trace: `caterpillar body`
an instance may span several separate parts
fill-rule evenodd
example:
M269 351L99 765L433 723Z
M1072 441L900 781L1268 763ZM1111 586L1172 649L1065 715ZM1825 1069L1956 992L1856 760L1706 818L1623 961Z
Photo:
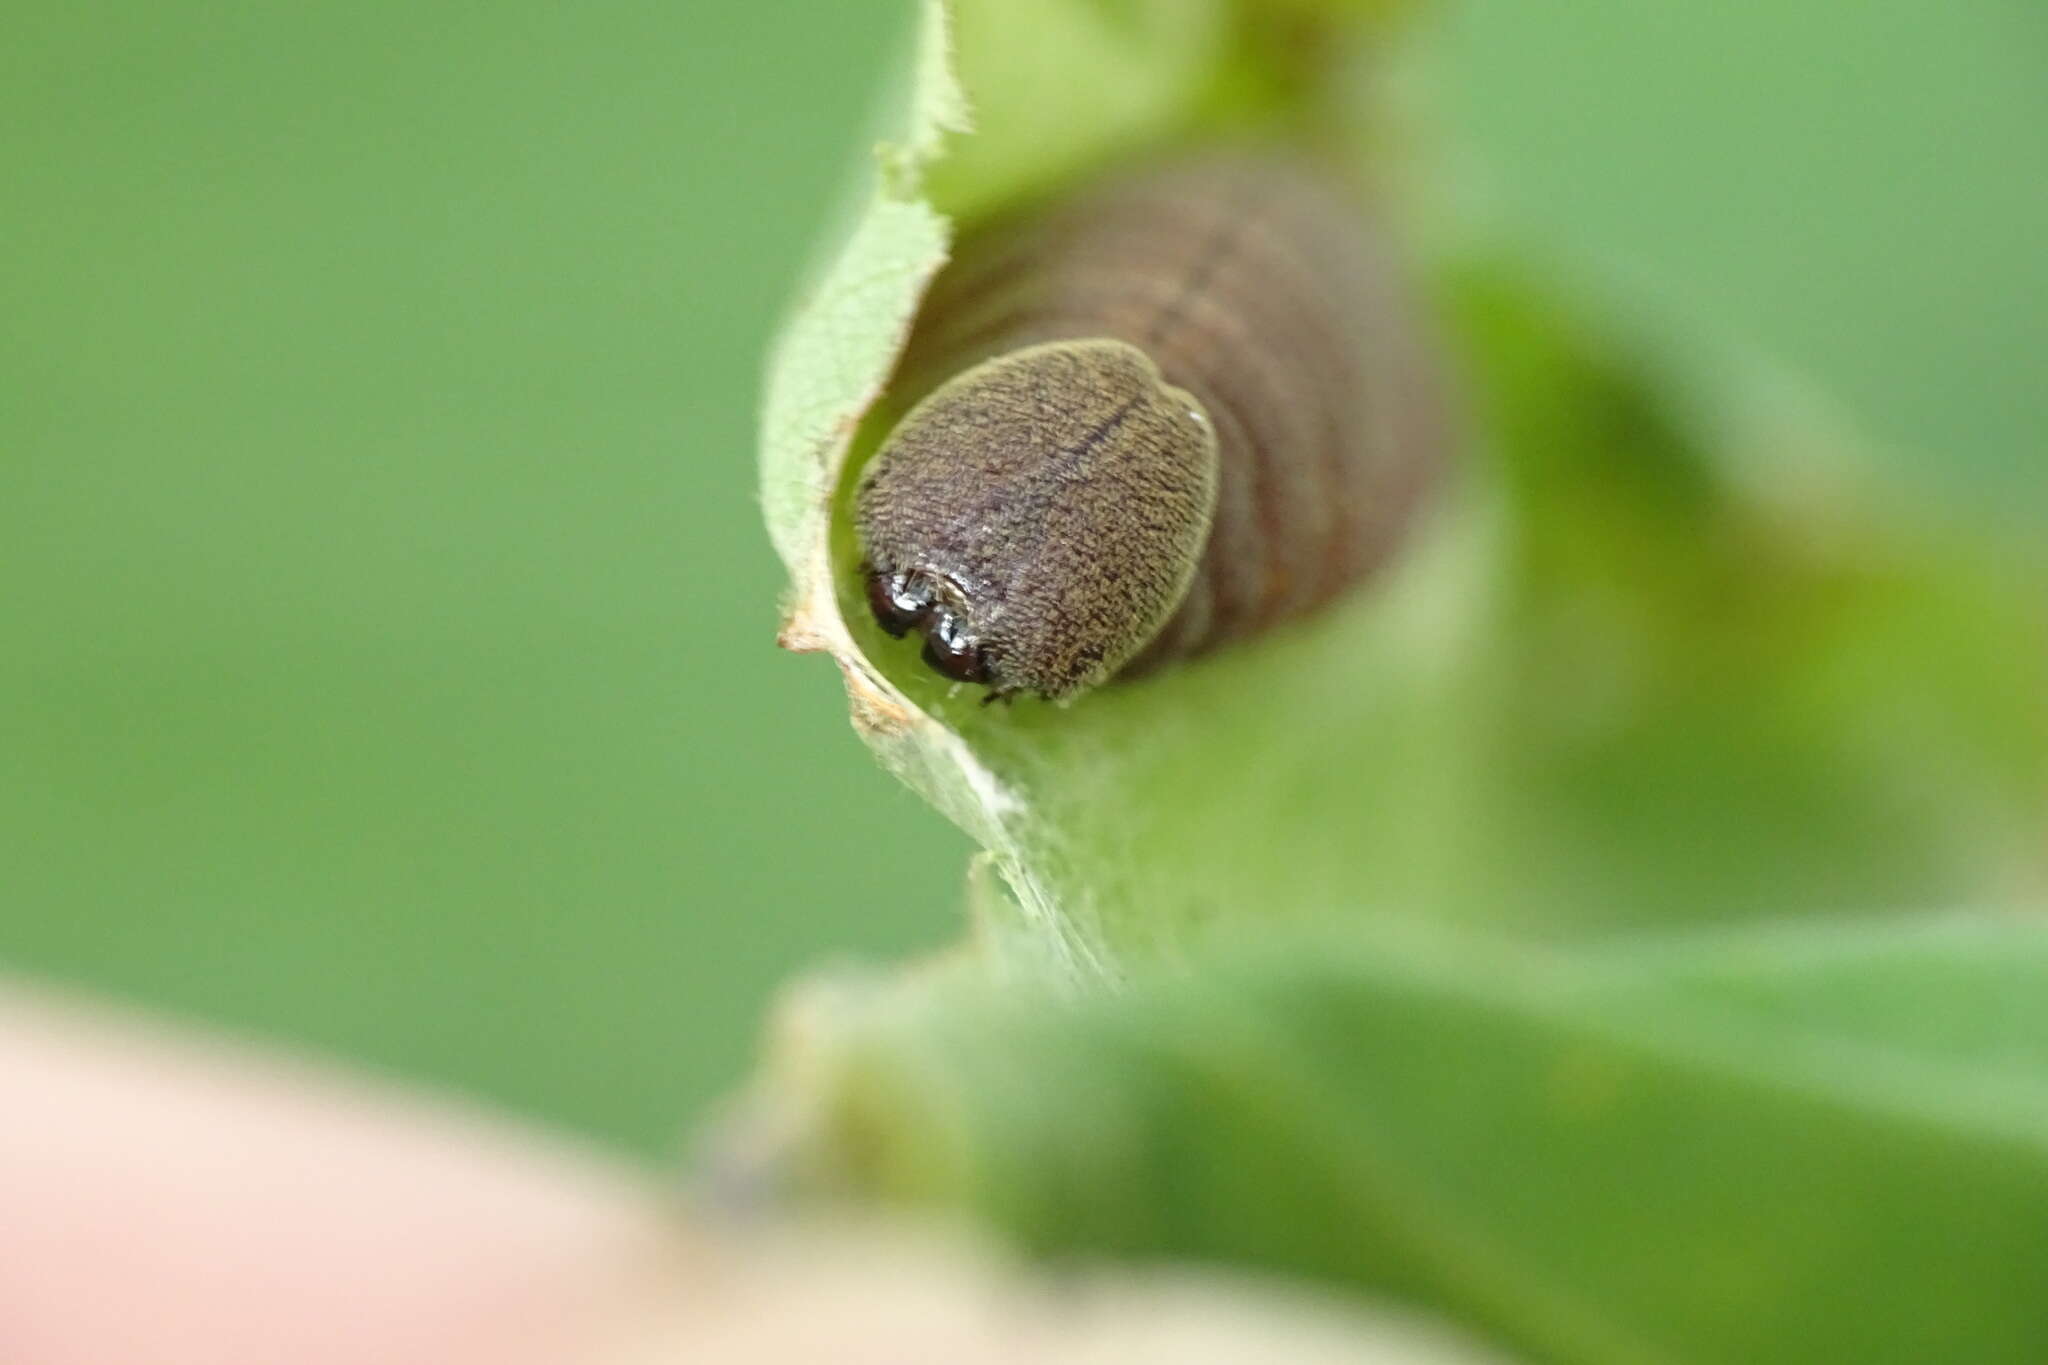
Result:
M898 370L894 390L915 400L866 468L853 502L869 607L890 634L923 631L925 660L947 678L988 685L991 699L1029 692L1059 700L1316 609L1392 557L1447 455L1448 438L1430 351L1393 261L1356 206L1295 162L1234 153L1191 161L1092 188L1066 203L968 238L935 281Z

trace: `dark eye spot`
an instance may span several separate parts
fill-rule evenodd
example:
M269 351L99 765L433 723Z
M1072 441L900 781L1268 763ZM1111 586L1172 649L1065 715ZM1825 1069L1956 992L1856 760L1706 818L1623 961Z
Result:
M869 567L865 575L869 606L878 624L892 637L901 638L910 630L923 625L931 614L936 599L932 586L923 576L905 572L887 573Z
M989 679L986 655L981 646L968 635L950 611L940 607L934 614L934 619L927 633L923 654L925 662L942 675L959 682L986 683Z

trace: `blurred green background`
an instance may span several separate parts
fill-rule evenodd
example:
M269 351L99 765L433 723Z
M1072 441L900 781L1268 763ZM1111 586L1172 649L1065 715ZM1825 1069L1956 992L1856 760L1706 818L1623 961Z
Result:
M832 669L772 649L779 575L752 505L758 357L860 142L870 97L906 25L901 0L224 4L18 6L0 51L0 752L0 962L444 1084L653 1153L745 1067L765 1001L788 974L834 955L894 956L951 936L966 841L875 768L848 730ZM1676 9L1597 0L1576 6L1451 5L1442 98L1475 149L1492 207L1562 265L1600 273L1819 379L1904 484L2025 535L2047 509L2048 26L2028 0L1843 5L1757 0Z

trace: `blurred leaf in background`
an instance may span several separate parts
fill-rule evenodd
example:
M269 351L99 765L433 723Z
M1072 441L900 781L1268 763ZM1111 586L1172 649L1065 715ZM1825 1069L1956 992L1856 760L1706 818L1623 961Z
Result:
M1559 7L1445 3L1438 65L1446 109L1477 166L1490 212L1585 276L1627 286L1708 338L1757 350L1806 377L1853 419L1860 457L1912 490L1927 517L1958 516L2043 549L2038 527L2048 511L2048 387L2037 380L2048 338L2048 168L2048 24L2031 0L1902 0L1851 9L1810 0L1733 0L1708 6L1641 6L1617 0Z
M1566 957L1359 930L1313 942L1266 934L1202 955L1188 975L1082 1003L1023 988L993 999L979 981L907 981L896 989L823 991L809 1003L805 1071L833 1078L794 1167L826 1190L856 1189L924 1207L968 1210L1050 1256L1228 1260L1402 1296L1483 1326L1546 1362L2033 1362L2048 1339L2048 932L2037 917L1939 916L1697 935Z

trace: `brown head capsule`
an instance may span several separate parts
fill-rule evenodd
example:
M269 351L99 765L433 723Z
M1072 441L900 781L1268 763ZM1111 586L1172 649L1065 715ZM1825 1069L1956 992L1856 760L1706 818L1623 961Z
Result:
M854 506L871 611L889 633L923 632L926 661L944 676L1010 693L1069 697L1108 678L1199 651L1319 605L1387 559L1397 545L1446 445L1430 371L1390 265L1374 252L1357 211L1294 165L1232 156L1197 162L1095 190L1047 213L970 239L936 283L898 374L898 391L925 395L892 432L864 476Z
M1001 694L1027 690L1054 697L1070 695L1115 673L1152 639L1184 596L1207 536L1217 483L1217 451L1211 428L1191 396L1164 383L1150 358L1120 340L1090 340L1028 347L982 362L936 390L901 422L858 500L873 611L891 634L924 629L926 661L947 677L988 685Z

